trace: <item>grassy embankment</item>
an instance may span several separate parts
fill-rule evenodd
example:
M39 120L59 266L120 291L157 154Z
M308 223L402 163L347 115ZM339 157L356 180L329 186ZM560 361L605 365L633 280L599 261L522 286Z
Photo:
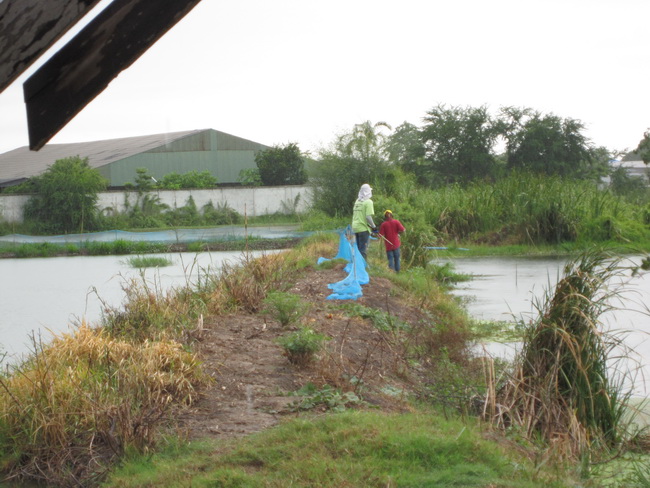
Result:
M0 399L0 457L3 474L67 486L77 483L88 487L105 479L106 486L285 486L288 479L296 486L432 486L458 483L462 486L581 486L576 477L589 471L569 455L558 455L550 445L525 440L524 430L516 428L506 435L471 417L436 413L436 404L441 406L440 386L446 386L453 406L460 406L477 393L485 395L491 385L476 368L464 369L469 363L449 361L449 356L421 357L421 366L436 364L431 373L440 375L435 387L420 398L412 397L411 414L399 415L367 411L336 413L316 420L308 415L248 439L221 444L185 442L171 435L167 428L175 410L191 402L206 380L192 349L192 334L201 315L258 310L270 291L284 289L295 274L313 266L317 258L335 253L336 236L325 233L283 255L243 261L241 267L228 267L217 277L208 277L195 290L184 289L160 296L134 283L128 288L125 309L107 311L103 329L82 328L73 336L64 336L35 353L32 358L2 376ZM468 345L457 337L471 338L467 319L449 297L435 267L392 276L397 286L413 295L418 303L432 314L431 332L439 352ZM422 345L408 337L411 327L399 328L404 340L420 349ZM382 266L373 263L373 274L383 275ZM456 388L458 381L467 389Z

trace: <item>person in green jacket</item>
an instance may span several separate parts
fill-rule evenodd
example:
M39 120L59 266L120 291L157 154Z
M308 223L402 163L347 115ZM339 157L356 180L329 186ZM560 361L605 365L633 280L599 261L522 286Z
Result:
M367 248L371 230L374 234L377 230L372 217L374 214L374 206L371 199L372 195L372 189L369 184L363 184L359 190L358 197L354 204L351 228L355 235L357 246L364 259L367 259Z

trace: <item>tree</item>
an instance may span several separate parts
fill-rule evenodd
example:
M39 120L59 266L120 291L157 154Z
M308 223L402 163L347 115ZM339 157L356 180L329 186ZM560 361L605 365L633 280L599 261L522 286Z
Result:
M248 168L240 170L238 181L245 186L261 186L262 184L259 169L255 168Z
M424 161L425 152L425 148L420 129L411 123L405 122L397 127L393 133L388 137L385 145L387 154L390 161L398 166L403 170L416 176L417 180L423 184L427 183L425 171L426 165Z
M26 217L40 223L44 231L51 232L81 232L95 227L97 214L96 204L98 192L106 188L107 182L98 171L90 167L87 158L81 158L77 156L58 160L41 175L33 178L35 193L29 200L24 208Z
M650 164L650 129L644 133L644 138L640 142L636 150L639 155L645 164Z
M304 158L296 143L289 143L283 147L281 146L275 146L269 149L256 153L255 157L255 161L263 184L268 186L273 185L295 185L304 184L307 180L307 176L304 166Z
M385 156L384 144L386 137L379 132L383 128L390 128L384 121L375 124L368 121L355 125L351 131L338 136L330 148L321 150L317 161L314 161L311 167L310 177L313 187L313 199L315 207L329 215L349 214L362 184L367 183L374 185L380 184L387 173L389 163Z
M391 131L391 126L385 122L378 122L373 124L370 120L354 126L352 131L341 136L339 140L339 147L342 153L356 158L362 160L368 161L374 159L382 158L384 154L384 144L386 137L381 131L382 127Z
M590 144L587 138L582 133L585 127L580 121L569 118L563 119L552 114L543 115L530 109L522 109L508 107L501 109L500 125L507 144L507 169L522 169L541 174L580 177L590 173L590 168L594 162Z
M494 145L499 134L499 130L485 107L474 108L470 107L465 108L455 107L447 108L442 104L428 111L422 131L422 138L425 148L425 158L429 167L421 168L421 172L427 175L430 184L434 184L437 178L446 183L470 181L493 176L497 167L496 160L492 153Z

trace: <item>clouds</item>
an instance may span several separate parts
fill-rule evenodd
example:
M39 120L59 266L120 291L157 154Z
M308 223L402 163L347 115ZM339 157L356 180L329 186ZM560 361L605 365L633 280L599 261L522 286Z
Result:
M482 0L322 1L205 0L116 80L51 141L72 142L182 130L212 128L267 144L298 143L302 150L313 150L330 142L336 134L366 120L385 121L395 126L406 120L418 125L428 109L438 104L487 106L494 111L505 105L524 106L583 121L593 142L614 149L636 146L650 122L650 103L645 94L650 71L645 44L645 20L650 17L650 2L631 0L496 0L489 2ZM0 153L28 143L20 83L0 95Z

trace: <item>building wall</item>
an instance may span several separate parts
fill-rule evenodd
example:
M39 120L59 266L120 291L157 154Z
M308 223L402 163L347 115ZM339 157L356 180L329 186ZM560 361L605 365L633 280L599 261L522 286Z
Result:
M165 203L171 207L181 207L186 204L190 196L194 199L196 206L200 209L210 201L216 207L220 205L227 205L239 213L252 217L282 212L296 205L296 211L303 212L307 210L311 204L312 198L311 188L307 186L277 186L271 187L237 188L225 188L193 190L162 190L154 192L160 199L161 203ZM0 221L19 223L23 221L23 207L29 198L29 195L0 195ZM138 197L137 192L112 191L99 193L97 206L100 210L111 209L120 212L124 211L126 198L133 205Z
M198 151L163 153L143 153L132 156L100 168L100 172L109 180L111 186L122 186L127 182L134 183L137 169L143 167L156 179L161 179L167 174L174 172L182 174L192 171L208 171L217 178L218 183L234 183L238 182L239 172L243 169L256 168L253 151L231 150L221 150L217 151Z
M219 183L237 183L241 169L252 169L257 167L254 159L257 152L268 149L267 146L213 130L209 130L179 140L149 151L133 155L100 168L102 175L108 179L111 186L123 186L126 182L134 183L137 168L147 168L148 172L156 179L160 179L169 173L175 172L181 174L193 171L203 172L208 171L215 177Z

